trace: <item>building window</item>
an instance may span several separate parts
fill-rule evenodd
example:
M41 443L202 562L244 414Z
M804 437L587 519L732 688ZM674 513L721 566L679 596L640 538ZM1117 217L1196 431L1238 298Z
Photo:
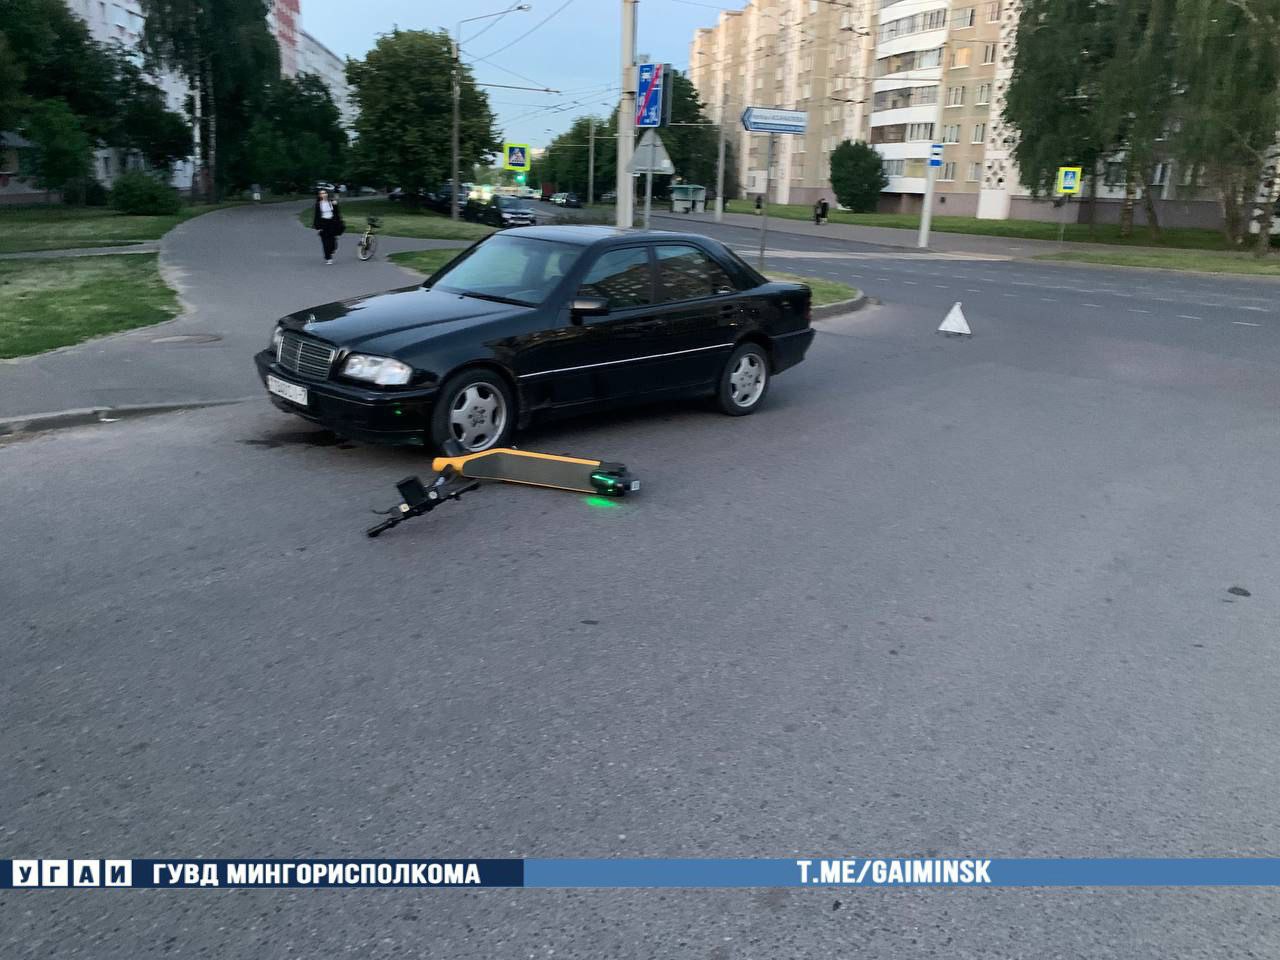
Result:
M989 43L984 46L984 50L982 64L993 64L996 60L996 51L997 45L994 43Z
M873 127L871 131L871 144L892 143L899 143L904 142L906 131L906 124L891 124L882 126Z
M890 177L903 175L905 161L901 159L887 160L882 161L882 168L885 175Z
M916 54L916 59L915 68L920 69L941 66L943 54L943 48L940 47L932 50L918 51Z
M996 0L996 2L988 2L986 6L987 22L997 22L1000 16L1001 8L1000 3Z
M1104 180L1106 186L1111 187L1118 187L1124 185L1126 177L1125 164L1118 162L1108 162L1105 169Z
M965 101L965 86L956 86L948 89L946 106L950 107L963 105Z
M960 143L960 134L961 128L959 124L944 125L942 143Z
M933 123L913 123L907 125L906 139L909 141L931 141L933 136Z
M967 7L969 8L957 9L953 14L952 27L961 29L975 26L975 7Z
M988 104L990 100L991 85L988 83L978 85L976 93L976 104Z
M931 30L942 29L946 27L946 9L942 8L924 13L924 30Z
M953 50L950 63L951 68L960 68L969 67L971 60L971 49L967 46L960 46Z
M975 182L981 180L982 166L982 162L970 162L968 170L968 175L967 180L970 182Z
M1156 164L1151 176L1151 185L1163 186L1167 183L1169 170L1169 164L1166 162L1160 162Z
M951 181L955 180L956 168L956 164L953 160L952 162L945 162L939 169L939 180L947 181Z
M985 130L986 124L984 122L975 124L973 128L973 132L972 143L979 144L983 142L985 137Z

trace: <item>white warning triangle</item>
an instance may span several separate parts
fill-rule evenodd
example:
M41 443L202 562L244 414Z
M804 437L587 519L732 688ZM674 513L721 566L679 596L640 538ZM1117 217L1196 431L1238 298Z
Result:
M652 129L647 129L636 146L629 165L629 171L633 173L649 173L671 175L674 171L674 166L658 134Z
M949 311L944 320L938 329L939 332L958 335L971 335L971 331L961 309L961 302L956 302Z

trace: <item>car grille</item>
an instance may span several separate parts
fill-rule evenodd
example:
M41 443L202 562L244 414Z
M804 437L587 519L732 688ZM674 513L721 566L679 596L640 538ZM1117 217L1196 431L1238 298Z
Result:
M320 379L327 379L336 350L320 342L304 338L292 332L286 332L282 339L277 359L280 365L291 372L305 376Z

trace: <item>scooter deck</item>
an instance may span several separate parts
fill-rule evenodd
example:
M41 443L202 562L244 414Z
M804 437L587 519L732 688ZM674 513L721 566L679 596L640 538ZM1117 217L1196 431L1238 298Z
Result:
M469 478L517 483L594 494L599 488L591 479L592 474L604 469L608 471L626 470L621 464L579 458L501 448L455 457L438 457L433 460L433 469L439 472L448 467Z

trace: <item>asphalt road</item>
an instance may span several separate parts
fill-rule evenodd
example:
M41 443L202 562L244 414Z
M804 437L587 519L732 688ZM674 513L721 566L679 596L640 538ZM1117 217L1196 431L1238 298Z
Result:
M844 247L777 263L851 278L885 303L826 325L806 363L780 377L758 415L734 420L689 404L543 428L524 438L528 447L622 458L645 482L643 494L610 510L555 492L492 487L370 542L361 532L394 497L393 482L427 466L419 455L339 443L259 402L49 434L0 446L1 669L0 856L790 856L794 855L1241 856L1280 854L1277 668L1280 352L1266 284L991 261L917 260ZM25 892L0 898L0 957L698 957L1273 957L1280 949L1274 893L1248 890L855 891ZM933 331L952 300L963 300L975 337L948 340Z

